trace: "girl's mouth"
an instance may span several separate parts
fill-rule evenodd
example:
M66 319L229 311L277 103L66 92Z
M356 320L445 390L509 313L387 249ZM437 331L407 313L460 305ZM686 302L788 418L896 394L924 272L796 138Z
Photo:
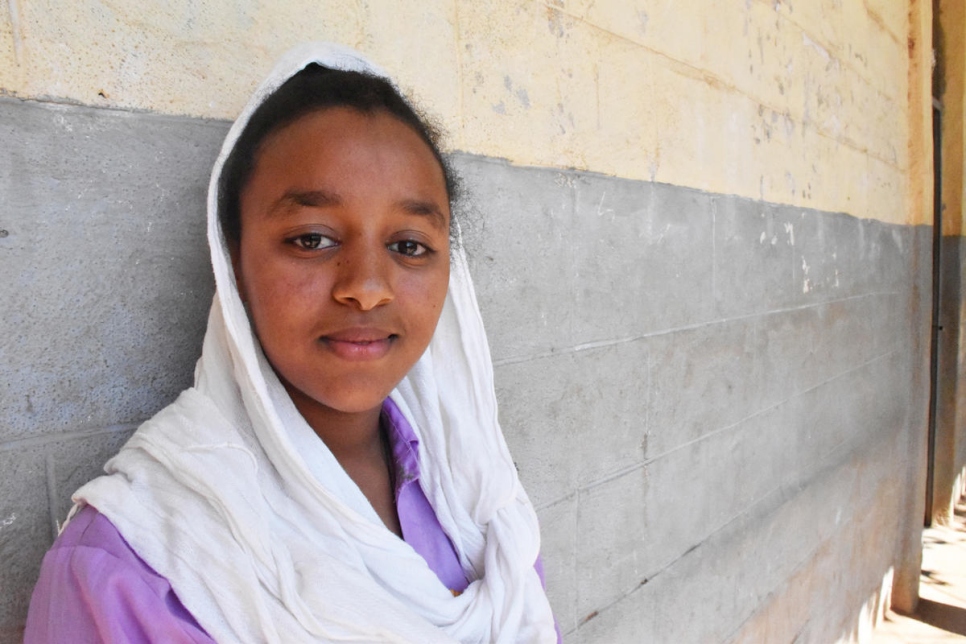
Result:
M394 334L371 329L349 329L320 337L320 342L335 355L345 360L358 361L376 360L385 356L398 336Z

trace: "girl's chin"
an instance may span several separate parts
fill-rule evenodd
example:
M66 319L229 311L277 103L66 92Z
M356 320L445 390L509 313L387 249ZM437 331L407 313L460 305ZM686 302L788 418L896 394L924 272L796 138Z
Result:
M314 395L303 391L283 382L293 401L303 416L310 414L326 414L349 415L369 413L380 408L392 389L385 390L381 388L373 389L362 389L358 387L348 387L343 391L321 393Z

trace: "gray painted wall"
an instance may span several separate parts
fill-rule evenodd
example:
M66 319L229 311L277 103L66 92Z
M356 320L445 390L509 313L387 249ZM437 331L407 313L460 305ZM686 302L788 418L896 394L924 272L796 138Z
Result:
M938 342L938 383L936 435L936 451L934 477L933 518L939 523L951 524L955 502L958 498L963 482L960 478L966 465L966 323L966 238L959 236L943 236L940 252L940 306Z
M917 522L921 521L928 317L929 229L897 226L669 186L572 172L517 167L482 157L455 156L472 194L464 234L491 343L505 434L542 521L549 593L567 642L830 641L853 630L860 610L890 568L917 556ZM190 383L212 290L203 231L203 205L208 173L227 124L0 99L0 231L0 302L0 602L0 642L16 641L40 560L75 488L94 475L134 428Z

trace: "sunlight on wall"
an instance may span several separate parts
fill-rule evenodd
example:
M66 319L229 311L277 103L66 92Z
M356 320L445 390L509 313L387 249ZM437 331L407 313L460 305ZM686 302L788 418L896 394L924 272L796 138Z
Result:
M919 221L907 211L909 23L906 2L735 0L676 3L669 0L423 1L292 0L284 3L133 0L5 0L0 16L0 89L12 95L216 118L233 118L273 60L293 43L309 39L334 40L360 49L383 65L442 122L455 149L538 166L571 167L903 223Z
M880 586L861 607L856 623L850 632L837 640L837 644L867 644L872 641L874 629L883 620L891 602L891 591L893 583L894 570L891 566L884 575Z

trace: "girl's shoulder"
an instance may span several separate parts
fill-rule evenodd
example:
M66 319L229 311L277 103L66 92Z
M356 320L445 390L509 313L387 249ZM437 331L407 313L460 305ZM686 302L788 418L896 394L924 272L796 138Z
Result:
M44 558L39 579L32 595L25 633L25 643L76 641L103 641L208 643L213 641L180 602L167 580L147 565L127 543L107 517L88 505L79 510L69 522Z

